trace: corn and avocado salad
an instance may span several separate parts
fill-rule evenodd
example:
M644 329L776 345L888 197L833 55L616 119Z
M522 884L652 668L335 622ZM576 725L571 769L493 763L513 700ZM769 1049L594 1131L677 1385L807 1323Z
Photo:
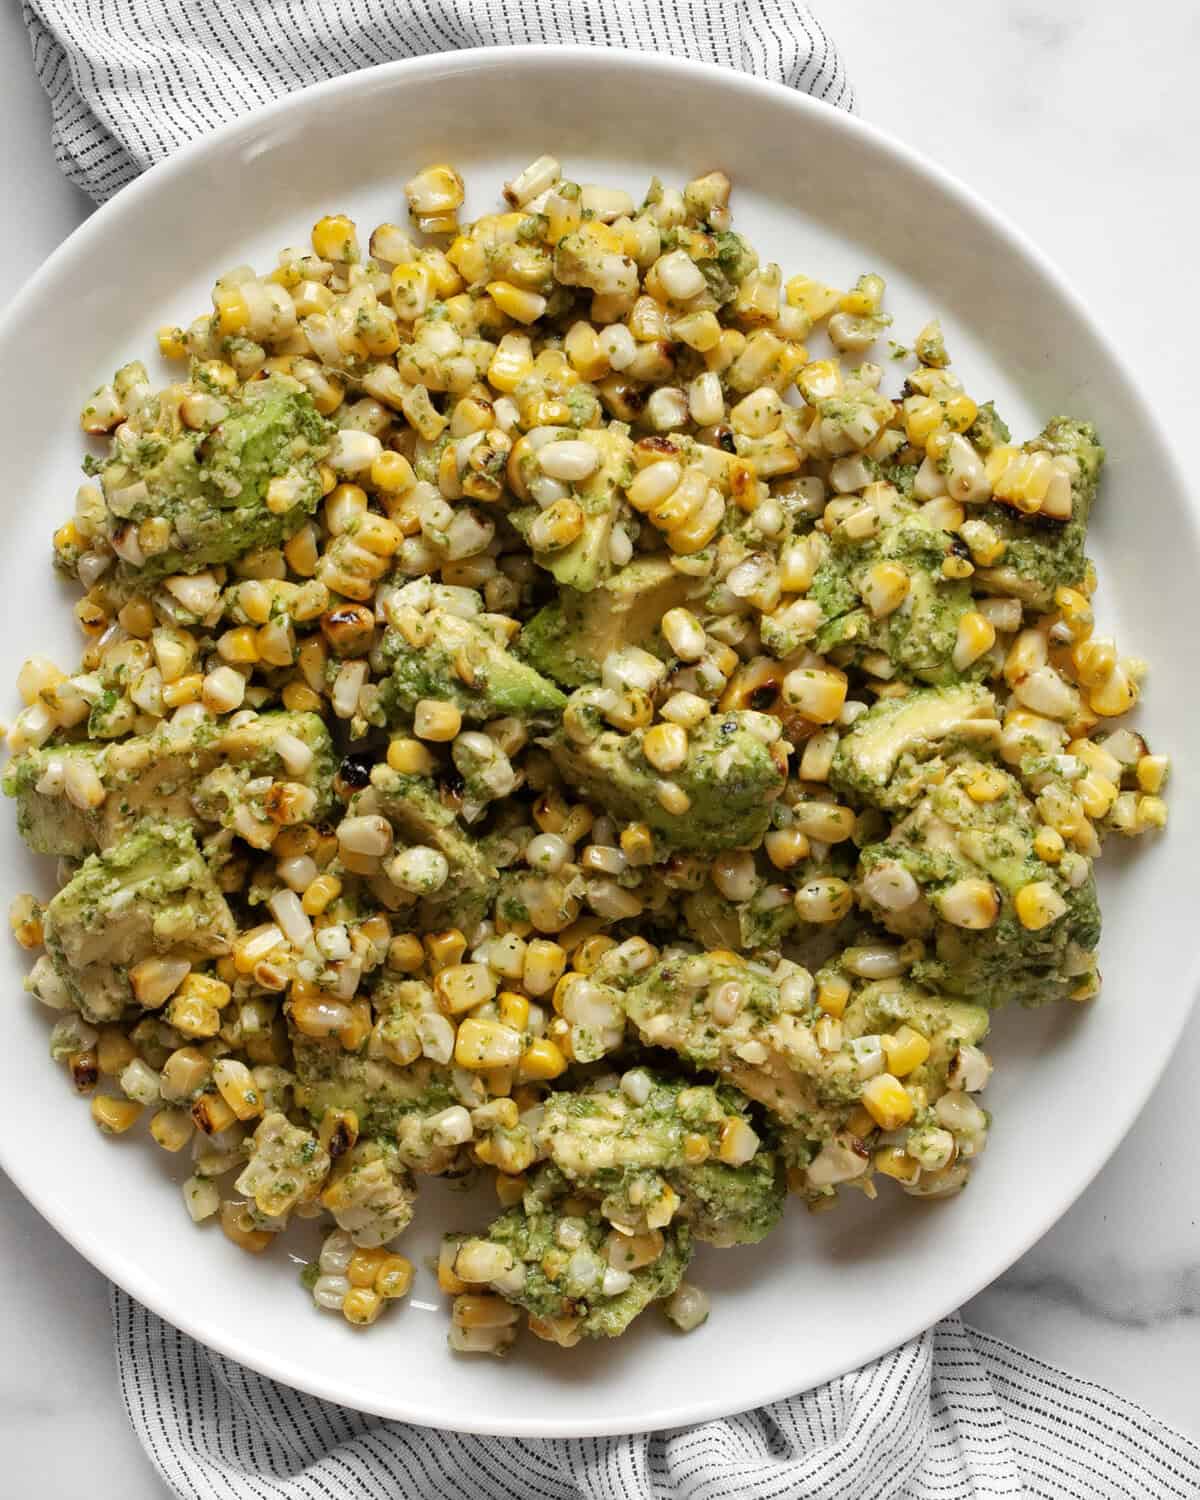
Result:
M503 186L504 209L467 220L461 176L444 163L420 170L366 241L344 213L323 218L267 271L237 265L215 283L210 312L159 333L160 377L134 360L87 400L80 422L96 441L53 560L78 587L79 665L27 660L3 783L31 849L59 859L58 893L13 902L13 934L35 957L26 988L55 1016L49 1049L107 1134L149 1127L145 1148L178 1154L186 1212L250 1254L319 1243L301 1279L314 1306L366 1327L431 1272L447 1301L453 1350L504 1354L522 1327L562 1347L618 1335L653 1302L684 1331L709 1315L705 1292L686 1278L696 1247L754 1244L799 1207L821 1211L848 1192L944 1199L960 1190L987 1141L990 1010L1097 997L1100 918L1092 870L1107 838L1164 828L1167 760L1121 719L1137 702L1146 666L1098 632L1085 539L1105 452L1087 420L1055 415L1023 442L955 374L937 321L893 343L882 277L864 273L845 290L762 261L731 223L731 183L720 170L643 196L573 181L546 155ZM435 1267L416 1267L399 1247L430 1175L491 1182L495 1209L448 1224Z

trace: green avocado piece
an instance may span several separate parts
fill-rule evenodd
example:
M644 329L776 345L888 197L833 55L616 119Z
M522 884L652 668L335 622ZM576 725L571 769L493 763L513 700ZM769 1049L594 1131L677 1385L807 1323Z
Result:
M510 1209L491 1224L485 1238L510 1250L514 1260L513 1270L496 1289L509 1300L540 1319L578 1318L578 1332L585 1337L617 1337L651 1303L669 1295L678 1287L692 1254L692 1235L686 1223L672 1223L663 1232L664 1246L656 1260L631 1272L632 1283L622 1291L608 1296L601 1290L607 1261L604 1244L614 1232L597 1207L579 1215L564 1213L565 1184L557 1171L543 1168L521 1204ZM580 1232L581 1242L569 1256L563 1254L558 1233L566 1221ZM565 1263L561 1274L552 1281L545 1268L560 1257Z
M981 508L980 516L991 524L1008 545L997 566L978 569L976 576L979 584L997 593L1012 595L1038 610L1049 609L1057 586L1077 586L1084 578L1087 562L1084 550L1088 523L1106 453L1092 424L1061 416L1051 420L1040 435L1023 445L1026 452L1041 451L1074 459L1078 470L1072 480L1072 516L1065 523L1042 515L1024 517L1010 505L993 502Z
M1033 1006L1069 995L1099 940L1100 920L1092 878L1076 889L1067 884L1057 867L1043 862L1033 850L1036 821L1033 808L1014 777L993 767L1006 783L1005 792L993 802L975 803L965 789L978 768L969 763L953 767L940 784L933 785L883 841L865 846L860 853L860 876L882 862L896 861L917 881L922 897L911 908L876 913L883 925L902 936L932 939L932 952L913 966L912 978L942 993L971 1000L990 1009L1010 1002ZM964 929L943 920L936 912L936 897L960 879L982 877L990 879L999 900L998 919L986 929ZM1048 926L1032 932L1015 916L1015 893L1030 882L1046 882L1065 900L1067 910Z
M517 651L544 674L571 688L599 680L604 660L610 653L635 644L667 660L672 656L659 630L663 614L692 600L704 587L675 569L663 558L646 558L633 561L588 594L567 588L528 621L517 641Z
M643 730L628 735L600 727L597 715L594 737L582 743L560 728L549 744L551 756L565 779L616 818L643 821L671 848L714 852L720 849L754 843L769 827L772 803L782 790L786 779L767 747L748 725L748 716L740 710L714 714L690 734L688 760L670 779L687 794L691 804L685 813L668 813L658 800L658 787L663 778L642 753ZM587 719L592 711L585 708L579 718Z
M327 451L333 427L320 416L306 391L286 377L274 376L250 384L239 399L221 397L228 414L207 432L178 436L147 434L133 449L116 452L100 471L108 512L104 527L111 538L128 523L161 516L172 524L172 543L166 551L150 556L138 567L123 561L121 571L147 581L233 561L248 552L276 545L294 533L315 509L323 494L317 466ZM278 511L267 506L267 489L272 479L285 477L294 482L290 504Z
M237 932L236 923L186 823L148 818L104 853L90 855L50 902L45 911L45 943L50 960L81 1013L93 1023L116 1019L135 1003L127 970L144 958L167 955L195 962L228 954Z
M35 852L79 859L89 852L111 846L147 815L192 819L229 826L247 783L263 776L302 783L318 795L313 817L322 821L331 812L336 761L328 731L318 714L280 711L261 714L232 729L212 720L183 728L165 721L150 734L104 744L86 742L45 746L15 758L6 769L0 787L17 801L18 829ZM70 762L81 758L93 764L108 795L98 809L80 810L65 795L38 793L37 784L52 761ZM311 765L301 774L290 773L276 746L283 735L298 739L312 751Z
M842 1018L846 1035L857 1037L893 1033L905 1023L922 1033L932 1043L928 1059L904 1078L906 1086L923 1086L932 1101L947 1089L947 1073L961 1045L980 1045L989 1030L990 1014L985 1006L934 994L904 980L892 979L867 983L851 997Z
M917 514L901 514L872 541L858 542L836 536L831 551L819 566L807 597L821 606L823 621L812 648L823 655L840 646L851 648L855 660L868 652L884 652L899 678L934 683L956 682L960 675L951 664L960 618L973 607L969 582L945 578L941 571L944 560L953 552L953 537L932 527ZM909 590L901 606L878 620L862 604L862 591L870 569L883 560L902 563L909 576Z
M486 915L498 888L499 874L478 841L463 829L455 813L440 801L434 782L428 778L397 773L385 765L375 766L371 778L375 809L390 821L401 845L425 845L441 851L450 866L450 877L438 896L424 898L421 904L425 923L433 928L445 926L449 918L467 930Z
M477 722L510 715L527 719L558 715L567 699L553 683L519 659L475 618L468 619L436 606L423 616L431 635L430 645L413 648L396 626L388 626L380 648L389 673L381 684L381 701L390 724L409 720L417 703L425 699L447 701L458 707L464 718Z
M687 1220L697 1238L721 1245L757 1242L775 1225L782 1211L784 1195L777 1162L771 1149L761 1144L749 1162L736 1167L719 1160L722 1132L732 1120L749 1125L749 1101L736 1089L650 1075L650 1089L643 1103L634 1103L620 1090L548 1095L538 1136L550 1159L569 1181L601 1199L601 1211L611 1222L641 1230L667 1186L681 1198L678 1213ZM709 1155L702 1163L688 1159L702 1137Z
M916 690L903 697L881 699L855 721L849 731L840 737L830 772L830 783L836 791L871 806L891 810L910 807L918 800L930 780L943 772L945 754L981 745L997 728L995 701L990 691L979 684L961 683L954 686Z
M572 495L584 512L584 528L578 539L565 548L545 551L533 550L534 560L564 586L583 592L597 588L614 570L609 546L614 526L621 509L623 489L633 477L632 446L625 424L614 423L602 428L562 428L562 439L586 443L597 450L601 459L594 474L572 487ZM533 507L515 511L510 518L524 536L539 512Z

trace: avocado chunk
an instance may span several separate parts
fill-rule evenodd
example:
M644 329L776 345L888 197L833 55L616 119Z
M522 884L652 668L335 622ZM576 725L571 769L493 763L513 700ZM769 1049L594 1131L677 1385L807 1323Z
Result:
M168 549L147 557L141 564L121 563L122 570L144 581L230 562L247 552L277 545L295 532L315 509L323 494L317 468L327 450L332 428L317 412L308 393L288 377L274 376L249 385L238 399L220 397L228 413L206 432L148 433L131 449L116 449L100 474L107 510L103 528L111 541L128 527L159 516L172 525ZM275 478L288 480L286 505L274 494L268 505L267 489Z
M831 550L818 568L806 597L821 606L823 621L812 648L823 655L838 647L846 648L856 661L869 652L884 652L899 678L934 683L954 682L960 675L951 664L960 618L973 607L969 582L944 577L942 563L955 551L951 534L938 530L897 502L893 518L874 539L862 543L835 533ZM908 591L900 606L877 620L862 601L870 569L884 561L899 563L908 574Z
M601 727L598 713L582 704L574 730L595 734L583 741L562 729L550 741L550 754L565 779L616 818L643 821L671 848L714 852L722 848L754 843L769 827L772 803L782 790L786 778L766 744L749 728L750 716L738 710L712 715L690 734L687 762L670 778L690 799L685 813L667 813L657 797L662 776L642 754L643 729L627 735Z
M599 465L590 476L572 487L572 496L583 510L584 520L581 536L564 548L553 550L532 549L535 562L551 573L560 584L584 593L598 587L615 570L610 553L611 537L623 503L623 488L633 476L632 445L625 424L614 423L602 428L562 428L562 439L585 443L598 451ZM512 513L511 521L525 537L539 511L531 506ZM530 460L531 478L538 473L536 456Z
M410 718L418 701L429 699L453 703L466 719L477 722L511 715L527 719L558 714L567 700L558 688L533 668L518 659L477 617L469 619L436 605L421 616L429 644L413 647L396 625L387 627L380 647L389 675L381 682L381 701L390 724Z
M350 1110L357 1114L361 1136L394 1141L406 1165L416 1171L438 1173L448 1170L457 1158L457 1150L437 1145L426 1126L429 1118L460 1102L448 1069L419 1056L413 1062L402 1066L381 1057L347 1052L337 1040L315 1040L294 1031L292 1039L297 1077L296 1103L317 1127L327 1110Z
M940 784L932 785L885 839L861 849L859 871L865 905L872 908L869 876L881 865L897 865L913 877L921 894L903 909L877 909L880 922L898 935L932 940L932 951L912 968L913 978L940 991L992 1008L1009 1002L1035 1006L1068 995L1091 966L1101 927L1092 878L1073 889L1056 867L1041 860L1033 849L1037 823L1033 807L1013 776L992 768L1006 783L1002 796L979 804L966 791L979 766L969 763L953 767ZM939 899L960 880L987 878L996 896L998 911L993 925L975 930L954 925L940 916ZM1035 931L1022 926L1013 903L1017 892L1031 882L1046 882L1066 903L1062 916Z
M750 1130L748 1101L735 1089L649 1075L649 1090L643 1102L635 1103L621 1090L552 1094L546 1099L539 1137L543 1148L565 1177L588 1193L600 1197L603 1216L633 1233L663 1226L678 1213L688 1221L696 1238L720 1245L757 1242L774 1226L782 1212L784 1192L774 1153L759 1141L747 1161L735 1166L720 1160L722 1141L731 1130Z
M977 684L962 683L949 687L917 690L903 697L880 699L840 738L830 772L830 782L836 791L877 808L892 810L912 807L930 781L944 772L945 756L965 748L975 748L994 740L999 731L995 700L989 690Z
M228 954L236 934L235 921L185 822L147 819L104 853L89 856L45 908L46 951L78 1010L90 1021L103 1022L118 1018L135 1002L128 969L145 958L168 955L193 962Z
M498 888L499 873L479 842L464 830L454 812L440 801L435 783L427 777L400 774L381 764L372 770L371 783L375 809L390 821L401 845L424 845L441 851L450 866L450 876L439 894L422 899L422 911L431 926L442 926L446 917L452 915L455 924L469 928L484 917Z
M571 1343L579 1337L617 1337L649 1304L672 1293L680 1283L692 1254L692 1237L687 1223L677 1222L660 1231L662 1248L654 1260L629 1272L632 1281L620 1291L606 1294L603 1288L610 1240L619 1247L622 1237L610 1226L598 1208L574 1202L560 1173L544 1167L520 1203L493 1221L486 1235L487 1242L507 1249L513 1266L492 1288L537 1319L565 1323L562 1332ZM580 1238L575 1250L565 1251L560 1233L566 1225L570 1239Z
M993 502L982 508L981 515L1007 544L1003 556L995 566L977 570L978 583L995 592L1014 596L1036 609L1049 609L1057 586L1077 586L1084 577L1087 561L1084 551L1087 527L1105 456L1094 425L1060 416L1051 420L1040 435L1024 444L1025 452L1043 452L1073 460L1076 469L1071 481L1072 512L1069 520L1057 520L1040 513L1026 517L1009 505Z
M644 558L630 563L597 588L585 594L567 588L529 620L516 643L520 654L546 675L571 688L599 680L603 663L610 653L635 644L667 660L672 655L661 636L660 624L664 612L688 602L697 594L698 584L660 558Z
M14 758L0 783L5 793L17 800L18 829L33 851L75 859L119 841L144 817L197 818L201 821L234 827L236 809L247 801L247 786L269 776L274 782L296 782L317 794L312 817L321 821L331 812L336 762L328 732L319 715L279 711L261 714L232 728L212 720L184 727L165 721L150 734L107 743L86 742L46 746ZM61 793L41 793L36 786L56 759L67 765L74 759L86 760L96 769L107 796L98 808L82 810ZM311 761L303 773L290 772L279 747L295 751L282 737L297 740L311 752ZM253 816L264 824L270 821L259 806Z

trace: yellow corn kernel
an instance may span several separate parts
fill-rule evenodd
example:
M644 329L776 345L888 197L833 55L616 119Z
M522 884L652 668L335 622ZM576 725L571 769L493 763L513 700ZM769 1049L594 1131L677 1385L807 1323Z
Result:
M1165 756L1146 754L1138 759L1135 770L1139 789L1147 794L1156 795L1160 792L1165 784L1169 768L1169 758Z
M1118 663L1104 681L1091 689L1088 694L1088 705L1093 712L1104 717L1117 717L1132 709L1138 698L1138 685L1122 664Z
M194 1100L191 1107L192 1118L197 1128L205 1135L217 1134L229 1128L234 1122L236 1117L232 1109L219 1094L203 1093Z
M519 323L528 325L537 321L545 312L547 303L545 298L525 288L519 287L505 281L494 281L487 284L487 293L506 316Z
M459 929L453 928L439 933L427 935L425 939L425 946L431 966L436 971L458 964L467 946L466 938Z
M199 701L203 690L203 676L198 673L183 675L173 682L165 684L162 689L162 698L166 708L175 708Z
M150 1122L150 1133L159 1146L171 1152L177 1152L190 1141L194 1133L194 1124L189 1110L177 1108L163 1108L156 1112Z
M471 1071L481 1071L514 1065L520 1060L522 1048L521 1034L510 1027L495 1021L481 1020L469 1017L459 1025L455 1046L455 1060L458 1065Z
M510 1327L520 1315L517 1308L498 1296L467 1294L456 1297L452 1312L453 1323L461 1329Z
M526 946L522 977L523 986L534 996L541 996L547 993L559 983L566 964L566 952L560 944L551 940L538 938L530 941Z
M460 1015L493 998L497 988L496 978L485 963L457 963L442 967L435 976L434 991L438 1007L444 1014L452 1016Z
M924 449L930 438L940 425L943 417L943 409L939 402L927 396L915 395L907 398L903 404L906 435L910 443L917 447Z
M532 350L527 336L508 332L502 337L490 362L487 373L488 382L501 393L511 394L533 369Z
M423 699L416 702L413 719L414 733L418 738L440 743L454 740L462 726L462 713L452 702L430 699Z
M851 989L850 982L841 975L830 974L820 976L817 989L817 1004L824 1013L839 1019L844 1013L850 997Z
M796 376L795 384L806 401L811 405L839 394L844 386L840 367L835 360L817 360L804 365Z
M837 309L842 297L840 292L803 275L796 275L789 279L785 286L786 301L789 306L801 309L814 324L828 316Z
M387 1251L374 1247L368 1248L358 1247L353 1253L344 1273L353 1287L372 1287L387 1256Z
M878 1128L876 1121L862 1105L856 1105L847 1118L845 1128L849 1134L863 1141Z
M906 1025L900 1027L894 1035L886 1034L882 1037L882 1045L888 1069L896 1078L902 1078L922 1065L930 1055L931 1045L924 1035L912 1027Z
M802 718L811 723L828 724L835 722L844 706L847 692L847 680L843 674L829 670L809 668L796 668L783 678L782 692L785 703L796 710Z
M910 584L909 574L903 566L893 561L885 561L876 564L869 569L859 592L874 618L883 618L898 609L908 595Z
M219 1219L222 1230L231 1242L249 1253L258 1254L267 1249L275 1237L270 1231L256 1228L246 1206L232 1201L226 1201L221 1204Z
M969 610L961 616L958 623L955 646L952 655L952 660L955 670L963 672L992 648L996 639L995 627L990 620L977 610Z
M187 349L183 330L176 326L164 323L157 331L157 341L160 354L166 359L183 359L187 357Z
M891 1146L878 1149L872 1157L874 1169L880 1173L904 1184L913 1184L919 1179L921 1171L920 1164L899 1146Z
M1065 842L1062 836L1057 830L1046 825L1041 825L1038 830L1033 843L1034 852L1046 863L1055 864L1060 860L1065 848Z
M343 885L337 877L330 874L323 874L317 876L306 888L301 899L302 908L307 915L316 916L324 912L331 902L340 895Z
M96 1046L97 1062L100 1073L107 1076L118 1076L137 1055L136 1049L128 1037L116 1027L106 1027L101 1030Z
M914 1112L913 1101L898 1078L886 1072L872 1078L863 1086L861 1098L864 1107L881 1130L888 1131L900 1128L912 1119Z
M91 1100L90 1108L94 1122L105 1134L120 1134L129 1129L141 1116L144 1106L131 1100L105 1095L94 1095Z
M408 1295L412 1285L414 1270L412 1263L405 1257L397 1254L387 1254L380 1265L375 1280L374 1289L384 1300L394 1300Z
M203 1039L215 1036L221 1027L219 1008L199 996L178 993L169 1000L163 1014L166 1021L187 1037Z
M311 237L313 251L320 259L338 262L357 262L360 258L356 226L353 220L342 214L324 216L313 227Z
M998 800L1005 793L1008 784L1004 775L995 768L981 765L972 777L966 789L971 800L979 804L987 804Z
M426 776L431 775L437 764L433 755L422 741L407 737L398 737L390 740L387 752L387 765L399 774Z
M1024 513L1031 514L1040 510L1045 499L1055 472L1051 457L1043 452L1036 451L1027 453L1020 453L1008 464L994 484L994 494L997 499L1007 501Z
M521 1056L518 1076L523 1081L547 1081L558 1077L567 1069L567 1060L562 1051L553 1041L547 1038L536 1038Z
M978 415L978 407L975 401L963 392L950 397L945 403L945 420L957 432L965 432L975 421Z
M520 1032L525 1031L528 1026L530 1013L530 1001L524 996L514 991L504 991L497 997L497 1012L502 1023Z
M357 1326L369 1326L377 1320L383 1308L383 1297L371 1287L353 1287L343 1301L342 1312L347 1321Z
M1139 830L1147 828L1163 828L1167 825L1168 813L1167 805L1164 800L1156 796L1143 796L1137 799L1137 817Z
M402 934L393 938L388 949L387 963L388 967L398 972L417 973L423 968L425 960L425 951L419 937L414 934Z
M1031 931L1041 930L1055 921L1067 911L1067 903L1048 882L1038 881L1026 884L1017 891L1014 900L1015 911L1022 926Z

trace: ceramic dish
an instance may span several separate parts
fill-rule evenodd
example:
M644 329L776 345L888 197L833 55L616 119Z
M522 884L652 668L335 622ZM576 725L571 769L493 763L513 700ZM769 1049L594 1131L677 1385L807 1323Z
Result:
M729 1255L702 1254L692 1273L714 1296L711 1321L684 1340L649 1316L618 1342L567 1351L527 1340L508 1362L457 1359L446 1349L446 1306L423 1262L443 1229L470 1226L486 1212L436 1183L422 1187L422 1207L400 1248L421 1266L410 1302L366 1339L340 1319L319 1316L275 1255L258 1262L189 1223L176 1185L188 1168L137 1138L103 1139L46 1054L47 1018L19 989L27 961L14 944L3 957L10 993L0 1060L0 1162L38 1209L96 1266L173 1324L233 1358L308 1392L387 1416L462 1430L548 1436L609 1433L688 1424L778 1398L861 1365L955 1308L1015 1261L1069 1206L1126 1133L1181 1034L1195 988L1197 944L1190 879L1200 820L1186 780L1200 753L1190 601L1200 572L1200 545L1183 475L1143 393L1062 277L1013 229L963 187L876 130L796 93L734 73L664 58L573 48L520 48L449 54L384 67L310 89L216 133L146 175L80 228L18 295L0 325L0 407L10 431L4 572L8 596L0 678L9 683L30 650L77 659L68 595L49 567L49 533L69 514L82 451L74 421L81 398L128 358L150 359L156 326L195 317L220 271L244 261L266 266L323 213L343 209L365 225L403 216L402 182L429 160L452 160L469 181L469 211L491 208L500 184L542 150L553 150L576 179L622 185L639 197L652 173L674 183L719 166L734 178L736 223L766 258L841 285L868 269L884 274L900 339L940 312L957 369L972 392L995 399L1017 433L1033 432L1058 411L1095 420L1110 455L1093 529L1105 630L1154 665L1141 718L1178 767L1170 835L1102 862L1104 996L1095 1004L999 1017L990 1046L998 1068L986 1100L996 1119L989 1152L968 1192L944 1204L887 1198L812 1217L797 1207L764 1244ZM30 886L53 889L4 816L0 829L7 896Z

